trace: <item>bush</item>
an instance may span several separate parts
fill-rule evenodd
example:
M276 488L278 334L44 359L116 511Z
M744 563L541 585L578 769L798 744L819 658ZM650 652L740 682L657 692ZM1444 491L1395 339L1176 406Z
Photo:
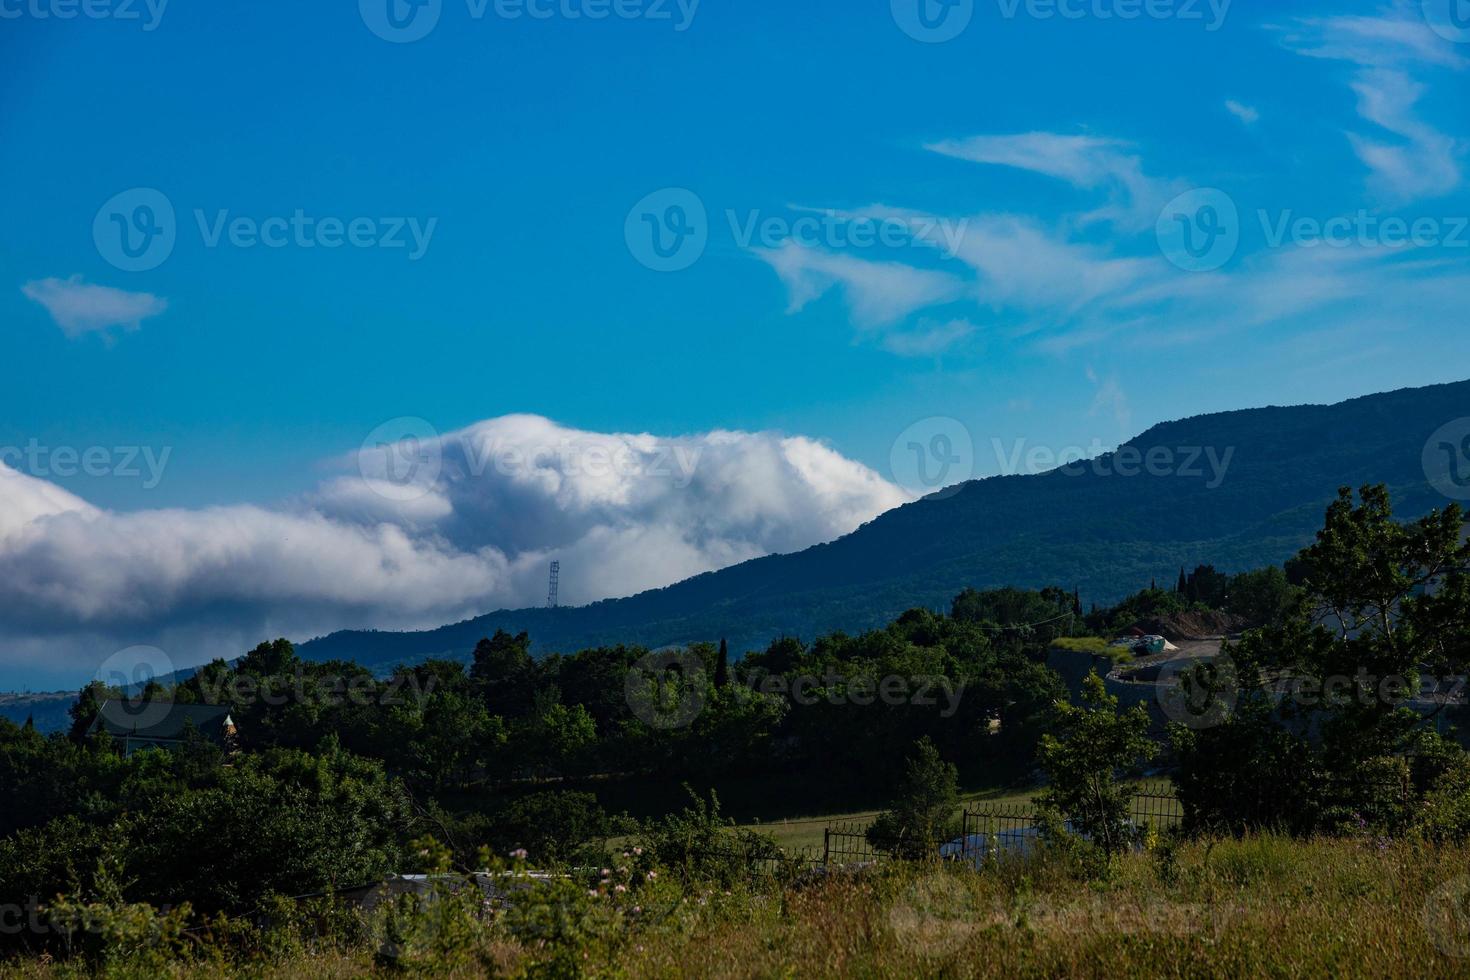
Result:
M1437 842L1460 841L1470 837L1470 756L1463 756L1442 773L1426 794L1412 829L1417 836Z
M638 838L641 855L648 863L669 869L686 885L699 880L730 887L746 880L752 870L764 863L784 861L785 854L771 837L735 825L721 816L718 798L712 789L707 802L686 785L694 804L681 812L647 823Z
M934 856L937 844L952 837L957 831L955 813L958 806L958 777L956 767L943 761L931 740L925 737L916 741L913 754L906 762L904 774L898 785L895 801L890 809L877 817L867 830L867 838L875 848L903 857Z

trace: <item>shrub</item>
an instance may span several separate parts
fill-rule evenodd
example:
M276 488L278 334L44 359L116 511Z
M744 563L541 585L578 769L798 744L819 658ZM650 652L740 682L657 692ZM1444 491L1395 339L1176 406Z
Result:
M954 835L957 829L955 815L958 804L958 777L956 767L941 758L937 749L927 736L917 741L898 786L895 800L890 809L877 817L867 830L868 841L876 848L904 857L918 857L935 854L938 843Z
M663 867L678 875L682 882L708 881L728 887L745 880L752 869L764 862L778 862L784 860L785 854L770 836L736 826L721 816L718 798L712 789L707 802L686 785L694 804L681 812L647 823L638 838L643 855L649 864Z

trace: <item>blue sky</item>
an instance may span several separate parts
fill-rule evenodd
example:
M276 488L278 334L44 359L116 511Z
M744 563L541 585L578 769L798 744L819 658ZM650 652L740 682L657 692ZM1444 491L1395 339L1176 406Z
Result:
M977 0L954 7L941 44L917 39L916 0L619 2L637 17L588 18L598 0L541 3L551 16L510 18L462 0L442 0L434 28L420 40L392 44L369 29L388 0L295 4L129 6L111 17L58 19L66 0L0 0L0 346L7 370L0 446L167 448L161 479L30 471L32 475L115 514L300 500L385 420L413 415L443 434L524 412L581 432L699 438L715 429L802 437L905 487L891 460L903 433L957 424L972 443L975 476L1004 469L995 448L1110 446L1157 421L1237 407L1319 401L1470 376L1466 154L1470 129L1470 36L1446 2L1292 4L1090 0L1055 4ZM208 241L221 216L257 224L295 216L367 221L364 240L417 225L424 247L301 247ZM703 210L704 253L680 272L656 272L639 261L640 200L655 222L669 218L667 188L687 189ZM130 221L142 187L158 191L174 211L172 251L155 267L130 272L106 239L108 201ZM1224 233L1223 264L1200 272L1159 225ZM740 234L752 222L790 222L834 213L800 244ZM1296 219L1337 223L1347 247L1304 247ZM892 233L888 245L852 246L852 222ZM730 558L803 542L800 535L732 548ZM1377 223L1391 217L1421 230L1407 246ZM582 599L615 590L588 581Z

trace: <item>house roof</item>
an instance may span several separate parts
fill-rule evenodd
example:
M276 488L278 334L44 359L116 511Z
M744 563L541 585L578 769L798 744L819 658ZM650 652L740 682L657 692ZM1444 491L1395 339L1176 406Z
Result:
M190 723L201 735L214 740L221 739L227 724L233 724L228 706L178 704L165 702L138 702L109 698L101 707L89 731L94 734L103 729L115 737L127 736L167 740L181 739Z

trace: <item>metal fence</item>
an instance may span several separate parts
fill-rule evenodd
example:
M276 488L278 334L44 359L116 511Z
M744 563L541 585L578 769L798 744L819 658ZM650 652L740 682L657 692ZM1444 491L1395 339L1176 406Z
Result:
M867 829L853 824L834 825L825 830L822 865L862 865L895 859L979 861L996 854L1025 854L1034 848L1040 837L1037 809L1032 802L1007 802L975 805L962 811L959 837L939 840L871 836ZM1135 793L1130 802L1130 819L1139 830L1163 831L1179 825L1183 818L1183 808L1171 789L1156 789Z

